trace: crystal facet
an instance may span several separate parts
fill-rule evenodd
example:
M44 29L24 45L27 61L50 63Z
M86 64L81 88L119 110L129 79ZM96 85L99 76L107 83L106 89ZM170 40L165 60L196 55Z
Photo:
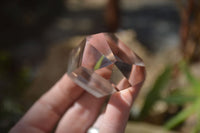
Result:
M143 62L140 58L115 36L109 33L101 33L88 36L80 43L80 45L71 52L68 67L68 74L74 82L87 91L93 95L97 97L102 97L124 89L128 87L134 86L142 84L145 78L145 67Z

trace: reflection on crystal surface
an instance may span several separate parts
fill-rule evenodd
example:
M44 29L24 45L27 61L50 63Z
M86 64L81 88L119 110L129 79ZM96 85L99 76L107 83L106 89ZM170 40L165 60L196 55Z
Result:
M79 85L87 91L96 96L96 97L100 97L106 95L114 93L115 91L111 85L107 80L95 73L83 67L79 67L79 68L75 70L75 71L70 74L72 75L70 75L73 80Z
M105 96L126 88L143 82L145 78L145 69L142 60L125 45L112 34L104 33L100 33L89 36L83 41L81 43L77 48L72 51L69 62L68 71L69 76L80 86L90 93L97 97ZM111 77L108 79L104 77ZM103 78L101 75L105 75Z

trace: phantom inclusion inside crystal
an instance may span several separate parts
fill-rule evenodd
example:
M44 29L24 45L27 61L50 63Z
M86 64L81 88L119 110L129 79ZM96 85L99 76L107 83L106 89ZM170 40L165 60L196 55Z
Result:
M72 50L68 64L68 70L67 72L70 78L77 84L88 92L97 97L102 97L127 88L133 86L138 85L143 83L145 78L145 67L143 61L132 51L113 34L107 33L101 33L88 36L74 49Z

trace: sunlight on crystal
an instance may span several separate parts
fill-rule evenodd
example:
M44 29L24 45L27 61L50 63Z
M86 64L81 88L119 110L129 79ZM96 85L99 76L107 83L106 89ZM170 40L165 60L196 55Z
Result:
M70 56L69 64L68 69L68 73L72 80L76 83L81 87L93 95L97 97L102 97L124 89L128 87L133 86L137 84L143 83L145 76L145 71L144 64L141 59L124 44L119 40L112 34L106 33L93 34L95 35L88 36L84 39L78 47L73 50Z

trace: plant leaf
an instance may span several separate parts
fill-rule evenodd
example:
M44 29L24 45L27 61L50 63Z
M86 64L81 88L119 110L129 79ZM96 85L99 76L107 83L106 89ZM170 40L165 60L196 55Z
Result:
M196 111L197 113L197 122L193 130L193 133L199 133L200 131L200 110L199 112L200 108L200 99L198 105L199 105Z
M174 117L167 122L164 126L166 129L170 129L176 126L180 123L182 122L189 116L193 113L195 113L199 105L199 100L197 101L190 106L183 110Z
M196 94L200 94L200 84L199 80L194 77L191 73L186 63L182 63L181 66L182 69L184 73L185 74L187 79L192 86L192 87L196 93Z
M164 101L167 103L172 104L182 105L188 102L191 102L196 100L197 98L198 97L191 96L187 96L183 94L181 94L175 93L177 94L173 94L167 97L162 99Z
M139 117L141 119L145 117L149 112L152 107L155 103L156 101L160 99L160 94L161 90L162 90L166 87L170 80L171 76L172 67L171 66L167 66L169 67L166 67L163 73L158 77L150 91L147 96L143 107Z

